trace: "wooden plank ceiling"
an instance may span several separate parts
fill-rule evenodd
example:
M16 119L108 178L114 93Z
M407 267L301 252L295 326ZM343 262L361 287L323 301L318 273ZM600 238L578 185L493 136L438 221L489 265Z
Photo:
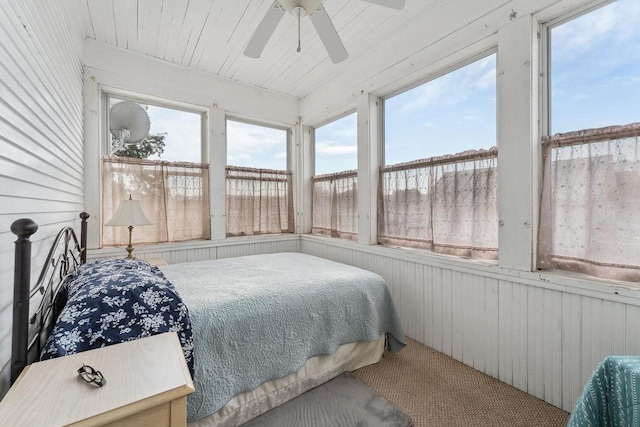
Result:
M421 24L430 13L444 4L447 0L408 0L404 10L398 11L357 0L325 0L324 4L350 56L345 62L336 65L331 62L310 21L304 18L301 27L302 53L297 53L297 21L292 15L285 15L259 59L246 58L242 53L253 32L272 3L272 0L78 0L86 37L101 42L184 66L212 73L224 78L276 92L301 98L320 88L331 79L347 70L365 56L375 55L379 47L393 42L393 37ZM403 58L420 49L420 40L416 40L414 46L401 45L397 46Z

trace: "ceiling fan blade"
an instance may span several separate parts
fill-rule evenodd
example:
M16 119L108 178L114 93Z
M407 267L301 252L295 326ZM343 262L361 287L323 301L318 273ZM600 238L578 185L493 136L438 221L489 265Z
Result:
M245 56L253 58L259 58L261 54L284 14L278 2L274 1L255 31L244 51Z
M374 4L391 8L399 10L402 10L405 5L405 0L362 0L373 4Z
M333 63L338 63L348 59L348 54L329 16L321 5L314 13L310 15L310 19L327 51Z

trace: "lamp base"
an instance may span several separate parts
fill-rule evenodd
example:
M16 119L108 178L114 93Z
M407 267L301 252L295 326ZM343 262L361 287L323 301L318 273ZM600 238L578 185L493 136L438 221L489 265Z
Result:
M126 258L131 259L135 259L135 256L132 255L134 248L132 245L132 234L133 226L128 226L129 232L129 242L127 248L126 246L126 250L128 254L126 257Z
M132 255L133 251L134 251L134 247L130 245L126 247L126 250L128 254L126 257L128 259L136 259L136 257Z

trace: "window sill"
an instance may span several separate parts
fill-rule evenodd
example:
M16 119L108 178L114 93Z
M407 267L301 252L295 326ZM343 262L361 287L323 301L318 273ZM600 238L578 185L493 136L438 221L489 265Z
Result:
M443 254L436 253L423 249L403 247L399 246L381 245L377 244L373 245L366 245L346 239L335 238L316 234L306 234L302 236L303 240L323 242L335 246L351 249L355 249L364 252L381 255L401 260L407 260L432 266L450 268L454 266L458 269L474 266L486 271L494 271L498 266L496 261L481 259L472 259Z
M176 250L185 250L248 244L289 241L299 239L299 235L293 234L280 234L232 237L215 240L201 240L169 243L147 244L141 244L135 245L135 254L145 255L145 257L151 257L155 254ZM99 248L100 249L89 249L87 252L88 259L110 257L122 257L125 251L125 246L123 246Z
M558 270L538 271L521 271L500 267L496 261L468 259L434 253L425 250L377 245L366 245L351 241L323 236L306 234L302 236L302 241L317 242L336 247L358 251L439 268L443 268L505 281L520 283L526 285L584 296L631 304L640 306L640 283L607 280L572 272Z

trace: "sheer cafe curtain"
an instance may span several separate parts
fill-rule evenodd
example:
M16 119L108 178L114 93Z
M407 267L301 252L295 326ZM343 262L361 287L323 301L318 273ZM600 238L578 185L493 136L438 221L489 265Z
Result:
M332 174L320 175L313 178L313 190L312 201L313 205L312 228L312 233L324 234L345 239L357 240L358 224L357 185L357 170Z
M244 167L226 166L226 190L227 236L239 236L265 234L290 233L294 232L293 201L292 174L284 170L258 169Z
M538 268L568 270L608 279L631 281L640 281L640 122L628 125L586 130L555 135L543 138L544 165L538 246Z
M496 260L498 255L497 168L497 147L491 149L473 151L382 167L379 185L379 243L427 249L434 252L471 258Z
M174 242L210 238L209 193L209 176L208 165L202 164L158 161L119 157L104 157L103 162L103 196L102 205L103 233L102 240L103 246L127 245L129 235L127 227L104 226L113 216L122 201L128 199L130 194L134 200L139 200L144 213L153 225L136 226L132 238L134 244L143 243Z

